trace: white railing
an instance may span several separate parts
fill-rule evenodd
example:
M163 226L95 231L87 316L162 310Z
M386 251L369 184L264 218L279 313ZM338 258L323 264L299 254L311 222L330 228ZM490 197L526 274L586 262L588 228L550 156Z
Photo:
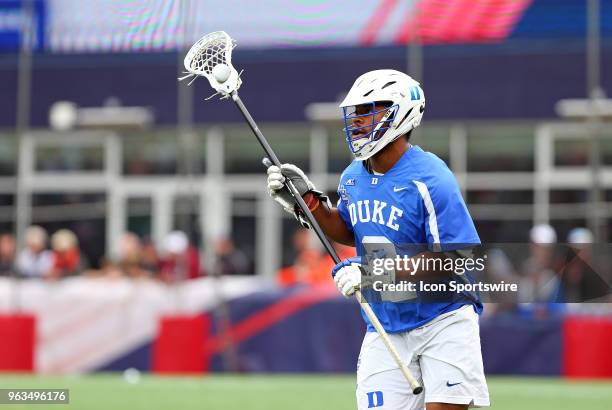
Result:
M22 138L19 145L18 177L0 177L0 194L14 194L17 186L16 205L20 216L17 220L17 230L20 234L32 221L31 195L43 193L96 192L106 194L105 209L97 208L106 217L106 251L112 255L117 253L118 239L127 228L127 206L129 198L151 198L152 239L158 243L172 229L173 203L177 197L186 196L198 198L199 229L203 236L205 261L212 261L213 241L221 236L230 234L232 221L232 198L238 195L246 195L255 198L255 206L246 210L256 219L255 248L257 274L272 274L280 266L282 250L282 226L280 217L285 216L267 196L263 174L226 174L224 167L225 140L222 128L210 128L205 136L206 168L201 176L127 176L122 173L122 142L118 133L102 131L80 131L62 134L48 131L29 133ZM522 205L496 204L474 204L469 207L475 219L488 220L531 220L535 222L548 222L552 215L555 219L587 217L588 207L584 204L550 204L550 189L588 189L593 182L593 173L586 167L559 167L554 164L554 143L559 139L587 140L586 123L564 123L541 124L535 130L535 172L468 172L468 132L466 126L459 124L449 127L449 164L465 192L471 190L534 190L534 203ZM36 152L39 147L99 146L104 154L103 167L98 171L76 171L56 172L36 170ZM328 148L329 136L325 126L315 124L311 129L309 163L310 175L317 186L326 191L335 191L339 175L328 173ZM612 187L612 166L602 166L599 172L599 186L603 189ZM90 215L96 208L86 205L72 205L69 216ZM612 204L602 202L598 209L601 217L612 217ZM12 206L0 210L0 218L10 216Z

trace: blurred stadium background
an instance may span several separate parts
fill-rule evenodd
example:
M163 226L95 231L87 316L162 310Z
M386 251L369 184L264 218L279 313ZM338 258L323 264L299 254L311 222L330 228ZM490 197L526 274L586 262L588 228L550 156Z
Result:
M330 262L308 232L304 232L266 196L261 150L236 108L223 100L202 101L212 93L203 79L189 87L177 81L188 46L208 31L225 30L238 41L233 64L244 71L241 96L282 160L298 164L335 200L338 177L350 159L343 135L337 103L359 74L377 68L403 69L421 82L428 100L424 121L413 141L444 159L457 176L483 242L531 244L533 253L556 242L608 244L612 230L612 99L612 2L608 0L372 0L361 1L75 0L0 0L0 387L70 387L76 408L271 408L354 408L353 373L364 328L356 305L338 296L329 279ZM493 409L605 409L612 403L612 311L607 284L601 303L557 304L542 295L538 304L491 304L481 321L485 369L490 376ZM525 282L537 281L541 272L524 271L522 261L505 259L498 269ZM598 252L604 274L610 275L609 252ZM573 276L586 289L588 284L579 266ZM192 378L164 378L169 374L190 374Z

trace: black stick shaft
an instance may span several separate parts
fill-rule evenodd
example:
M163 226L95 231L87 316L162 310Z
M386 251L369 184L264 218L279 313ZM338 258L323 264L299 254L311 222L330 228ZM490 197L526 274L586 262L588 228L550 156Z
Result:
M296 200L299 206L304 213L306 218L325 248L336 264L341 262L335 250L327 238L303 199L291 181L287 177L285 184ZM235 91L231 93L233 100L236 104L258 140L268 157L274 165L280 167L281 163L263 134L262 134L254 120L241 100L237 92Z

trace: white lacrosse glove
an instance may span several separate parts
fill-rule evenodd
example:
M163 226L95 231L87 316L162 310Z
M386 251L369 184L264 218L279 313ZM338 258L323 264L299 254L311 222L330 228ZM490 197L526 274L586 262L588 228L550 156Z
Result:
M314 185L300 168L292 164L282 164L280 168L278 166L272 165L267 168L267 185L268 191L271 197L282 206L285 211L294 215L299 222L306 228L310 228L310 225L304 217L304 214L299 207L296 200L288 189L284 184L287 178L293 183L300 196L304 197L307 193L311 193L317 198L326 202L331 207L328 197L324 196L322 192L316 190Z
M356 290L360 290L363 286L367 286L369 282L361 263L361 258L357 257L353 257L344 260L333 267L332 272L332 276L338 289L342 295L348 298L354 294Z
M294 213L294 206L296 202L293 196L289 191L284 184L287 178L290 179L300 195L304 196L307 192L315 190L314 185L300 168L292 164L282 164L280 168L274 165L268 167L267 172L268 176L267 181L268 191L271 197L282 206L285 211L292 214Z

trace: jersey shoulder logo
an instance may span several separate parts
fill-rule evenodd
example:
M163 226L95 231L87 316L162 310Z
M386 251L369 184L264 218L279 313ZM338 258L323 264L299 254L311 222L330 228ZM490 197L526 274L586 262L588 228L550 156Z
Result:
M393 191L395 192L399 192L408 188L407 186L405 187L398 187L394 186Z
M346 191L345 185L341 184L338 189L339 197L340 195L340 200L342 201L348 206L350 201Z
M346 181L345 185L349 186L353 186L357 183L356 182L354 178L350 178Z

